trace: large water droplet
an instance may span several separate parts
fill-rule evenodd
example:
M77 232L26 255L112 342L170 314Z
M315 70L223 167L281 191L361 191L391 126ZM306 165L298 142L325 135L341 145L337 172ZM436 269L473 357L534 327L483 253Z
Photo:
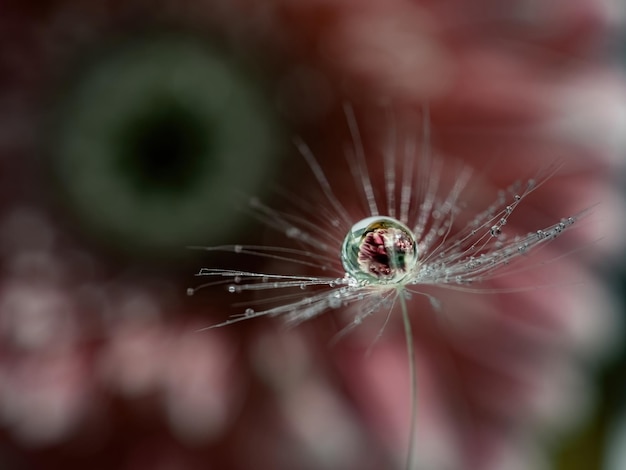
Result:
M410 229L400 222L392 218L376 216L364 219L353 226L344 240L341 257L344 268L349 275L356 279L374 284L389 284L398 283L405 279L414 269L418 261L416 240Z

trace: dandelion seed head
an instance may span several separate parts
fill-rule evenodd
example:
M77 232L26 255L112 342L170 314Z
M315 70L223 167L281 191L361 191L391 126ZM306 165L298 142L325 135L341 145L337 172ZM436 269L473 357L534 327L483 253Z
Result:
M227 251L245 260L253 257L266 259L272 263L268 271L207 268L198 274L215 278L200 287L225 284L228 292L235 294L258 292L247 300L238 302L241 312L216 326L229 325L245 318L282 317L291 327L332 310L346 308L351 328L377 312L393 311L395 302L408 291L429 297L443 291L494 292L499 289L488 282L534 267L522 263L534 263L528 255L568 230L586 211L582 211L548 225L544 222L529 232L519 232L519 208L528 206L530 194L539 190L561 167L560 162L549 163L516 179L503 188L483 187L471 167L449 164L430 147L427 124L421 130L407 129L405 135L391 125L398 136L393 147L378 159L366 160L363 136L376 140L377 134L361 134L353 109L347 105L345 111L354 151L344 155L355 185L352 189L343 172L327 173L310 147L299 137L294 142L318 187L310 195L312 203L285 190L278 193L285 200L283 209L275 209L255 197L249 199L252 212L271 229L281 234L289 245L226 245L205 248L211 251ZM423 148L403 142L422 139ZM244 315L247 306L254 306L254 315ZM426 110L421 118L428 124L429 116ZM421 137L412 136L416 132L422 132ZM364 203L358 211L356 202Z

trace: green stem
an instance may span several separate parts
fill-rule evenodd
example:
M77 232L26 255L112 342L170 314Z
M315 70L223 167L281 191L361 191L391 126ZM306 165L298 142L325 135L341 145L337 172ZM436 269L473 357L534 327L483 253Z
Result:
M408 447L405 470L410 470L414 468L414 460L415 442L417 423L417 379L416 362L412 331L405 295L404 289L398 289L401 309L404 326L409 365L411 405L410 406L410 425Z

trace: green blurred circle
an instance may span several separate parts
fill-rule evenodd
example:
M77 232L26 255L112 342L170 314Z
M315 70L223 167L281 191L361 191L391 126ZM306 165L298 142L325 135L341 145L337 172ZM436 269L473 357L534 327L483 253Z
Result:
M190 244L210 244L222 239L238 225L240 216L233 202L239 193L252 194L260 190L278 163L282 141L277 120L260 87L236 63L200 42L169 38L129 42L102 56L81 72L73 88L64 99L56 128L52 163L66 201L78 216L79 223L101 238L126 248L177 251Z

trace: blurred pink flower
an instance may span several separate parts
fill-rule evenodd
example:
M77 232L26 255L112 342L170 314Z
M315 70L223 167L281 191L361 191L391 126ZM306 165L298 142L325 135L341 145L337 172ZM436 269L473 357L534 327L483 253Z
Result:
M417 297L410 305L418 352L418 459L426 469L537 469L546 463L544 440L584 419L594 394L587 377L589 362L610 347L614 311L593 269L621 244L622 210L608 176L621 164L626 117L624 78L605 56L604 47L614 29L621 26L617 2L584 0L544 2L482 0L475 2L312 0L297 2L242 0L145 4L111 1L87 5L68 1L42 6L9 1L0 22L1 92L0 139L0 245L2 269L0 284L0 420L2 443L30 468L105 468L174 468L377 469L403 465L410 401L405 348L399 322L392 318L370 354L366 354L385 318L363 325L333 347L327 346L336 329L332 314L288 332L278 331L272 322L247 323L202 334L194 331L226 316L224 306L234 298L219 290L180 300L188 281L133 268L98 254L56 212L44 216L50 205L47 193L34 182L47 171L36 166L39 121L57 80L84 50L146 27L216 33L244 56L260 56L273 82L276 107L301 130L356 222L363 215L362 202L344 181L351 178L343 154L347 134L344 119L337 110L342 99L355 102L370 163L377 163L389 129L409 132L424 102L430 103L433 147L448 169L460 162L474 169L475 177L466 194L468 218L494 201L497 190L530 175L548 162L563 161L563 168L519 208L505 230L521 235L601 202L576 229L525 260L537 269L521 270L488 285L501 289L531 286L527 291L493 295L447 292L440 295L444 307L439 315ZM289 175L300 199L313 193L314 181L296 173ZM383 109L406 109L389 120ZM375 187L383 186L382 174L374 176Z

